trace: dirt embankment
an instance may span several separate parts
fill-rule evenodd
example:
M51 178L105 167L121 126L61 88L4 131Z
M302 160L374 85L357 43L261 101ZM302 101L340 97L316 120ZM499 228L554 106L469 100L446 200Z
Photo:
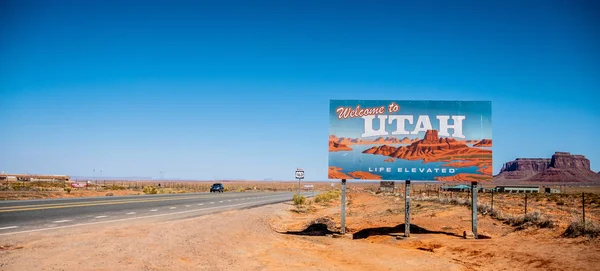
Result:
M596 239L589 240L581 238L570 239L559 237L565 231L563 226L546 229L531 228L519 230L487 216L479 215L479 233L492 239L469 240L462 238L463 232L471 230L471 216L470 209L464 206L442 205L438 203L421 201L413 201L411 219L411 238L406 240L397 240L394 236L404 234L404 199L397 197L385 197L364 192L360 193L352 192L348 196L347 232L353 235L352 244L371 244L384 245L389 250L403 254L405 250L425 252L458 265L467 270L600 270L600 240ZM330 203L329 207L317 206L304 213L291 213L286 218L280 217L271 223L279 226L278 231L283 230L281 225L287 225L292 232L304 228L317 218L325 219L330 230L335 224L335 231L340 229L338 204ZM423 266L426 270L428 265L424 262Z

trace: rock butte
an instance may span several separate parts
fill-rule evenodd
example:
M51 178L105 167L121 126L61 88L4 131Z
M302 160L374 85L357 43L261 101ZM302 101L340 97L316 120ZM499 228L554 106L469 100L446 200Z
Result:
M590 161L582 155L572 155L568 152L555 152L551 159L539 158L517 158L516 160L505 163L498 175L494 176L494 180L503 181L522 181L545 182L600 182L600 174L593 172L590 168Z

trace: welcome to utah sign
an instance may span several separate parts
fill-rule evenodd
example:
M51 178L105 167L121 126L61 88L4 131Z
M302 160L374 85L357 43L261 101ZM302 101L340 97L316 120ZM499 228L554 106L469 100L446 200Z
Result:
M491 102L471 101L407 101L385 100L330 100L329 165L328 175L329 179L407 180L467 181L489 181L492 177L492 143Z

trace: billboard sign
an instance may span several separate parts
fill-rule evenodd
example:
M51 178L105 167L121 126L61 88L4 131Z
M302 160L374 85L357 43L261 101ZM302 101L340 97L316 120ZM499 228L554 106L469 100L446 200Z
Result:
M491 102L485 101L413 101L391 100L330 100L329 147L329 160L328 179L404 180L428 180L465 182L474 181L490 181L492 177L492 141Z

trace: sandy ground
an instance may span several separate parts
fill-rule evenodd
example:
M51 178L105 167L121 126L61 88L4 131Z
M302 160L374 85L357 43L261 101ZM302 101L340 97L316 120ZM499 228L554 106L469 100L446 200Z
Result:
M389 233L403 233L403 202L392 197L377 196L366 192L351 192L349 196L347 230L356 238L332 238L325 236L307 236L279 233L289 231L301 231L314 220L325 217L333 221L332 228L339 227L339 205L335 202L323 205L314 203L304 212L291 212L296 208L286 203L213 214L185 220L148 220L117 224L91 226L0 237L0 270L262 270L518 270L600 270L600 243L596 240L558 238L562 229L527 229L519 232L488 217L480 217L479 228L492 239L466 240L461 238L463 231L470 228L470 210L461 206L443 206L428 202L415 202L411 223L416 226L410 239L398 240Z
M269 227L270 214L279 213L290 205L279 204L244 210L232 211L185 220L172 221L138 222L127 224L116 224L34 233L26 235L0 237L4 248L0 253L0 270L205 270L286 270L292 269L329 270L397 270L401 265L403 270L461 270L461 265L434 256L426 252L410 249L389 249L388 245L332 238L289 235L277 233Z

